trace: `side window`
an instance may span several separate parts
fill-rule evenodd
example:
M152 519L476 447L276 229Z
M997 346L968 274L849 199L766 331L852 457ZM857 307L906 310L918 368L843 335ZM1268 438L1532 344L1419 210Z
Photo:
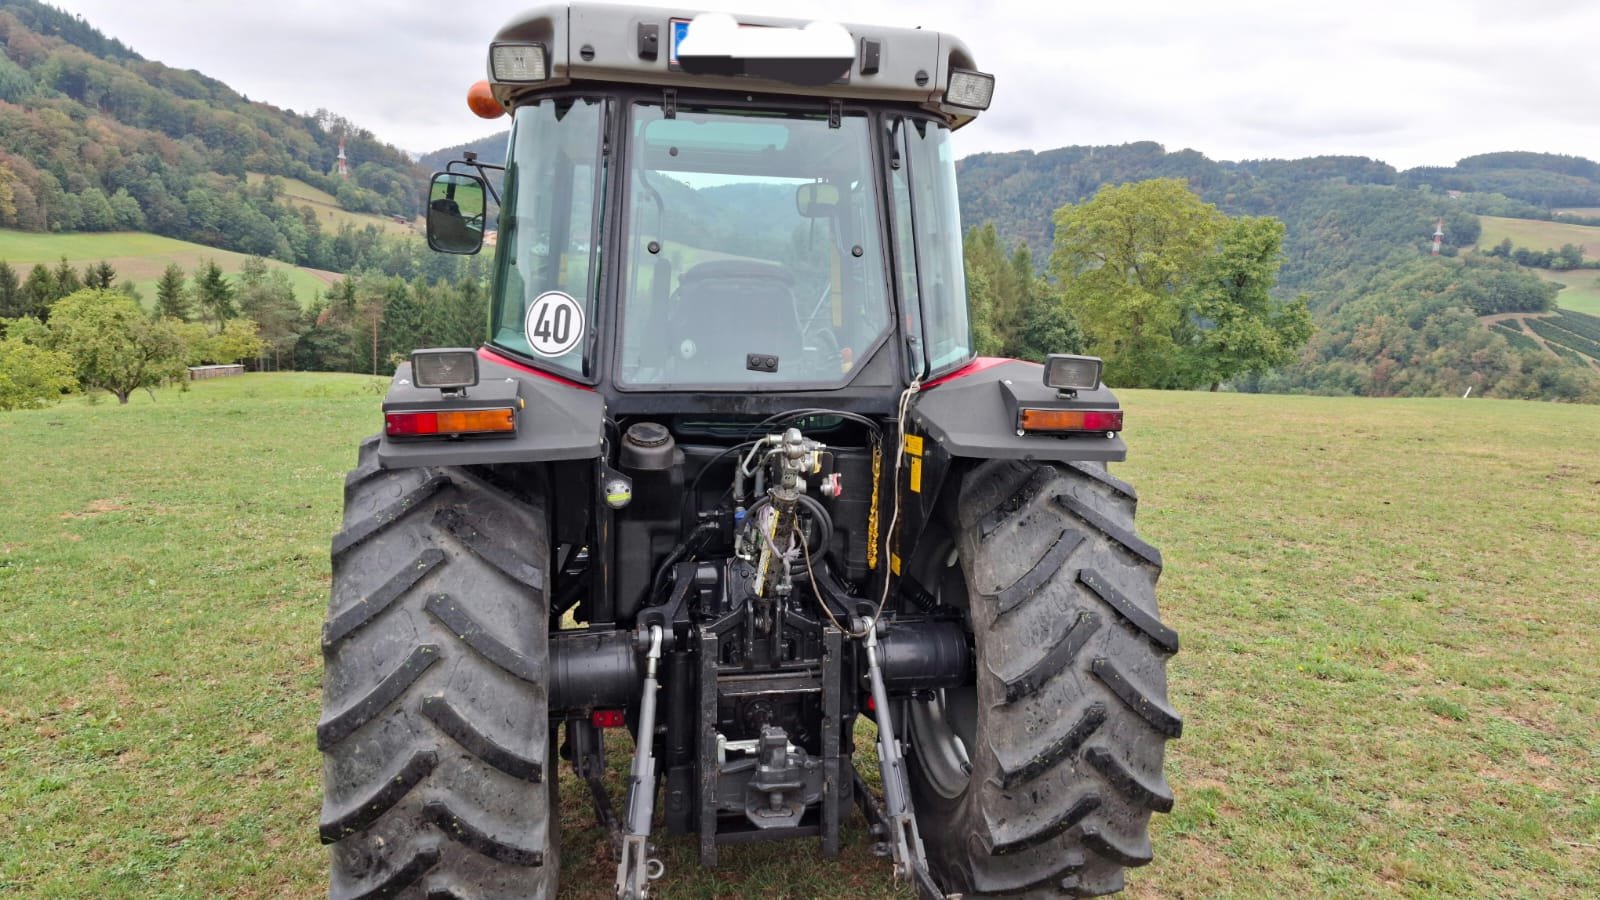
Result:
M604 168L598 155L603 101L581 98L542 101L517 110L506 176L496 258L497 288L493 318L493 342L538 360L555 369L586 375L586 358L594 325L594 297L597 281L596 200L603 188ZM573 300L543 304L534 317L545 323L538 335L527 334L529 307L548 292L561 292Z
M974 356L968 314L960 217L950 133L944 125L924 119L900 119L898 131L903 163L895 174L896 229L901 248L906 244L902 191L909 196L911 234L915 250L916 292L906 291L908 305L915 302L920 314L928 377L936 377L969 362ZM911 264L902 248L900 266L903 286Z
M921 299L919 286L916 243L911 200L911 189L908 177L907 150L904 134L905 120L900 120L899 127L891 130L892 151L901 161L892 171L893 232L895 236L895 274L903 304L902 325L908 334L916 337L919 349L921 345ZM924 375L921 358L909 359L912 376Z

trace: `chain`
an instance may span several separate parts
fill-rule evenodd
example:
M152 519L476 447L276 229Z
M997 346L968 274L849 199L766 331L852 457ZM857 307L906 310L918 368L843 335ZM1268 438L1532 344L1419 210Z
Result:
M892 542L899 520L901 493L899 489L902 465L905 454L905 428L910 401L921 389L920 380L914 379L900 397L897 413L897 446L895 459L893 504L887 535ZM815 597L832 624L850 639L861 639L874 631L887 603L893 573L892 568L884 574L883 590L873 615L862 632L844 628L833 614L822 597L814 575L808 547L801 535L799 541L802 547L809 580ZM875 471L872 512L869 516L869 533L872 549L876 551L876 516L878 492L878 481L876 474L879 468L880 453L875 446L874 463ZM793 527L798 528L797 520Z
M881 441L874 444L872 450L872 484L871 499L869 508L867 562L869 570L876 571L879 559L879 495L882 464L882 448Z

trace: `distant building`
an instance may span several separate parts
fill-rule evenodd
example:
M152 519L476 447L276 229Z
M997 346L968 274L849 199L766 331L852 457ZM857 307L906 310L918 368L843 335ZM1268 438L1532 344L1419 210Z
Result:
M336 162L337 170L337 174L342 178L347 180L349 176L348 162L344 138L341 136L339 144L339 151Z

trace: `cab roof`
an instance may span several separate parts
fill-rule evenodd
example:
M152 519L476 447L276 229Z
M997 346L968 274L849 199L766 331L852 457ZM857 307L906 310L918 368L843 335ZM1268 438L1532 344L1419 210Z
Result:
M517 16L499 30L491 46L489 80L494 96L508 111L525 97L580 81L828 98L846 101L884 101L913 105L940 115L954 128L974 120L980 111L945 102L952 70L977 70L970 51L960 39L943 32L909 28L844 24L855 44L855 57L844 79L820 87L749 76L695 75L683 70L675 61L676 35L700 10L605 4L591 2L541 6ZM545 77L536 81L497 79L491 56L499 45L541 45ZM739 25L800 28L809 20L736 14Z

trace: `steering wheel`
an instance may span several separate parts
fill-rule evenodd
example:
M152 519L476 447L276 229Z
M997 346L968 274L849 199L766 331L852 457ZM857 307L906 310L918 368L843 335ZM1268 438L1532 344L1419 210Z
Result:
M803 344L805 367L808 373L831 381L837 379L843 371L841 346L837 335L831 326L823 325L809 329L803 336Z

